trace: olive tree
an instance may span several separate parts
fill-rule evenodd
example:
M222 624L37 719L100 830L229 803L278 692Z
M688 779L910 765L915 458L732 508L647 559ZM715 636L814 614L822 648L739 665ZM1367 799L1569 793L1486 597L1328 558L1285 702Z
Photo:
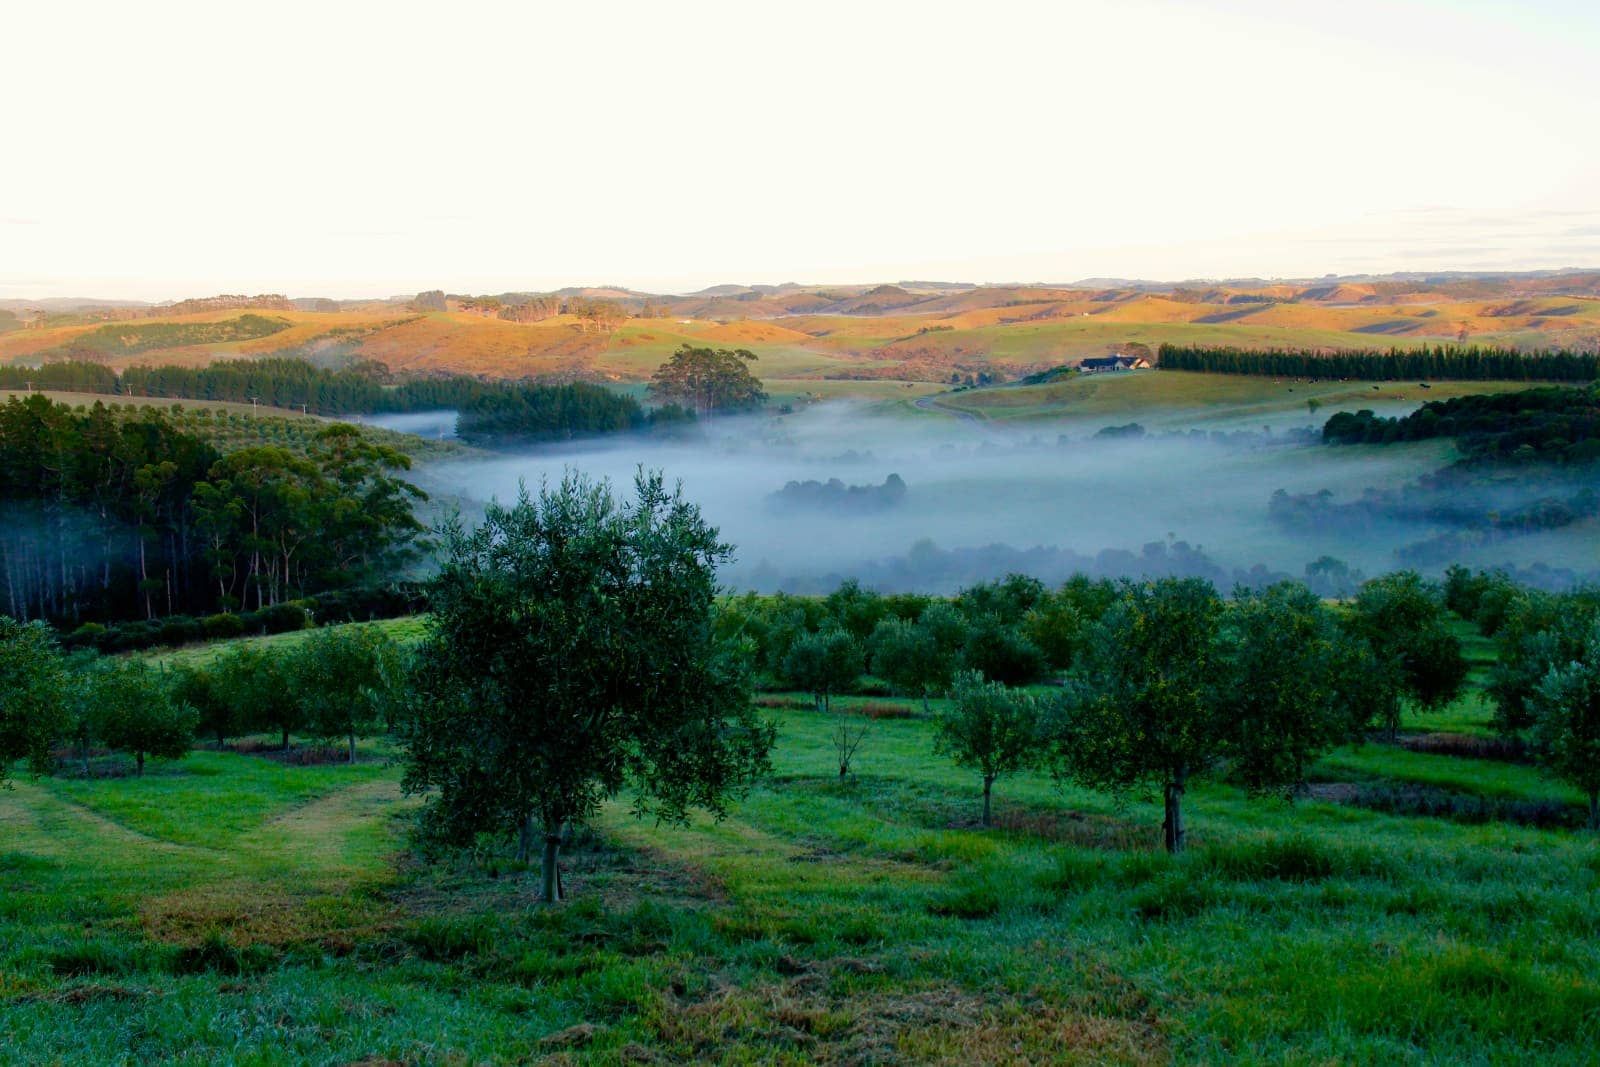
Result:
M207 665L206 671L212 695L227 708L228 720L238 728L251 731L269 731L280 734L282 747L289 749L291 733L305 726L302 702L297 699L292 659L290 653L268 646L239 643Z
M1210 771L1224 750L1224 731L1215 696L1225 660L1220 638L1223 604L1212 585L1201 578L1167 578L1144 584L1125 583L1120 597L1086 633L1073 677L1064 690L1055 740L1056 771L1088 787L1124 794L1146 787L1159 787L1165 802L1164 839L1168 852L1181 852L1186 841L1181 801L1192 778Z
M952 662L940 654L932 629L897 617L889 617L878 622L871 635L870 642L872 671L900 693L921 698L925 712L929 711L929 697L947 686L952 674Z
M174 699L195 709L197 716L197 732L215 738L217 750L221 751L225 747L228 737L242 733L245 721L239 709L223 690L217 672L207 665L184 663L173 667L170 683Z
M831 696L836 693L853 688L864 670L864 659L861 647L852 634L840 628L829 628L818 632L801 634L792 644L784 660L784 673L790 684L812 694L818 712L832 712Z
M1460 696L1469 668L1458 638L1447 627L1444 591L1413 571L1401 571L1366 582L1350 605L1345 627L1352 635L1366 640L1380 662L1397 674L1401 691L1423 708L1436 709L1445 706ZM1383 718L1373 724L1394 737L1399 725L1399 705L1389 705Z
M11 763L25 759L34 773L46 773L51 767L51 745L68 730L67 713L68 694L66 673L51 633L43 623L23 623L0 614L0 783L5 782Z
M1497 653L1486 690L1495 703L1494 724L1502 735L1515 736L1535 723L1536 690L1553 668L1563 667L1581 656L1584 642L1598 615L1591 603L1571 595L1556 595L1529 590L1516 601L1496 636Z
M815 633L803 634L794 641L784 662L784 670L791 683L812 693L818 711L836 717L832 737L840 779L847 777L855 754L869 732L870 720L841 703L836 712L831 698L834 693L854 686L864 667L862 650L854 636L847 631L834 627Z
M1531 696L1533 751L1538 762L1557 777L1577 787L1588 796L1590 830L1600 831L1600 622L1594 622L1584 638L1580 656L1563 665L1552 667Z
M187 754L194 738L199 717L192 707L174 701L166 681L141 662L127 662L99 665L84 681L90 708L89 730L94 737L111 749L128 753L134 757L138 775L142 776L147 757L180 758Z
M377 625L329 627L314 632L294 650L291 669L295 692L305 723L316 736L326 739L340 738L347 742L349 763L355 763L357 739L394 720L390 709L399 697L401 652L398 645Z
M1295 794L1304 786L1307 770L1326 750L1354 738L1370 720L1384 717L1399 700L1392 675L1382 670L1365 641L1344 633L1334 612L1301 582L1283 582L1257 592L1238 590L1226 613L1222 634L1224 653L1217 696L1224 755L1232 778L1253 793Z
M979 672L965 671L958 674L950 691L950 704L935 718L935 753L947 756L963 767L978 771L982 779L983 797L982 826L990 827L992 785L999 776L1015 773L1037 763L1040 753L1040 707L1035 697L997 682L986 681Z
M664 487L660 473L639 473L633 499L620 501L609 486L571 474L532 497L524 487L514 505L489 504L482 524L469 532L457 522L446 524L444 560L427 587L431 612L413 672L414 700L404 731L406 791L426 794L425 827L446 840L464 843L483 830L515 830L520 859L530 859L535 831L542 835L542 889L547 903L561 898L556 864L569 829L630 786L635 814L681 824L696 807L719 817L767 765L775 727L758 719L751 700L748 666L712 629L716 567L732 553L691 503Z

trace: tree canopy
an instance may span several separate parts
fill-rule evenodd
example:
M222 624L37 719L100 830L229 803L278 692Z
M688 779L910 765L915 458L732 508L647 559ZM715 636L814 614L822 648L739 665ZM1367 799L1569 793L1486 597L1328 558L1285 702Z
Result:
M1039 702L1031 695L985 679L979 673L970 671L959 674L952 685L950 705L935 718L935 751L952 759L960 766L978 771L982 781L983 795L982 826L990 827L992 785L999 777L1025 769L1040 761L1041 717Z
M1551 668L1532 695L1534 753L1539 762L1555 775L1582 790L1588 799L1590 829L1600 832L1600 622L1594 622L1584 636L1578 658Z
M78 410L33 395L0 404L0 608L15 617L68 622L229 610L249 604L259 608L303 595L381 579L410 559L422 527L411 507L426 495L398 475L410 467L408 456L365 439L355 427L337 425L321 430L304 456L274 446L246 448L223 455L155 408L118 413L100 404Z
M745 411L759 408L768 398L750 367L758 358L746 349L732 350L683 345L654 374L649 389L652 397L684 404L702 416L716 413Z
M559 899L556 864L567 830L630 785L635 813L681 823L695 807L718 816L766 766L775 729L755 716L747 666L734 647L716 639L712 626L716 568L731 552L692 504L664 486L661 474L639 473L633 500L620 501L608 486L572 474L533 497L524 489L511 507L491 503L480 527L447 529L445 560L430 587L431 614L414 675L415 702L406 739L406 789L428 795L423 825L446 840L464 842L481 830L517 830L520 857L528 858L536 826L542 833L544 899Z

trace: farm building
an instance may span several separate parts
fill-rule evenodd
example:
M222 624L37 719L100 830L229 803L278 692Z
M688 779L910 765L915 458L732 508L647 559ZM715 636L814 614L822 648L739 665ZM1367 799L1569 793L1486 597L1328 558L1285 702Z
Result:
M1114 356L1086 358L1077 366L1081 373L1091 373L1147 369L1151 366L1150 361L1142 357L1115 355Z

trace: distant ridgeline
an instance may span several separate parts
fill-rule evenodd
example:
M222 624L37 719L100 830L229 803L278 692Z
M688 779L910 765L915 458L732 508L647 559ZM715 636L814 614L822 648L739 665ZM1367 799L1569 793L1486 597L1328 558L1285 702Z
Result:
M1468 464L1496 464L1541 461L1567 464L1588 463L1600 458L1600 397L1594 388L1544 387L1509 393L1468 396L1426 403L1415 412L1400 418L1381 418L1369 410L1338 413L1328 419L1323 430L1324 441L1337 444L1371 443L1383 444L1454 436Z
M813 480L788 482L782 489L766 496L768 508L775 511L795 511L802 510L848 514L864 514L884 511L899 505L907 492L906 484L898 474L890 473L882 485L846 485L836 477L824 482Z
M647 412L637 400L588 384L557 385L491 382L463 376L442 376L396 381L386 365L374 361L362 362L341 370L326 370L301 359L275 357L250 360L223 360L205 367L130 367L119 376L102 364L84 361L47 362L37 368L0 366L0 388L74 391L114 395L265 404L327 416L394 413L449 409L460 412L459 436L467 440L561 439L691 420L693 415L673 405Z
M1522 351L1493 347L1463 346L1378 350L1356 350L1325 353L1306 349L1251 349L1163 344L1158 348L1158 365L1163 369L1230 374L1321 379L1395 380L1408 379L1588 382L1600 377L1600 355L1559 350Z

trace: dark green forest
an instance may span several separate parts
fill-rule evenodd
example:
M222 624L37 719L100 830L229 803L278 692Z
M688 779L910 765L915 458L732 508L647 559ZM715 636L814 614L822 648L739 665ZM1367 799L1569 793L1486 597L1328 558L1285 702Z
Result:
M39 367L0 366L0 388L74 391L112 395L263 404L326 416L397 413L453 409L464 416L463 436L551 439L584 436L684 420L690 415L670 404L652 415L636 400L587 383L490 382L459 375L398 379L384 363L366 360L339 370L324 369L299 358L269 357L252 360L223 360L201 368L171 366L129 367L119 375L104 364L83 360L48 362Z
M1483 380L1587 382L1600 377L1600 355L1559 350L1520 351L1515 349L1473 346L1434 346L1425 348L1326 352L1306 349L1261 349L1163 344L1158 348L1158 364L1161 369L1292 378L1370 380Z
M180 430L169 415L156 409L113 410L103 405L78 410L35 395L0 405L0 609L17 619L48 619L59 624L266 608L305 594L385 580L410 558L422 529L412 509L423 493L397 476L411 465L406 455L367 440L352 426L330 426L302 455L274 446L247 447L223 454L201 437Z
M561 385L506 388L485 391L460 407L456 434L469 443L489 446L516 443L560 440L645 429L693 421L693 413L673 403L648 411L635 399L590 383L573 383Z
M1502 394L1474 395L1427 403L1400 419L1378 417L1370 410L1337 413L1324 424L1323 440L1337 444L1388 444L1453 436L1469 462L1492 463L1545 461L1561 464L1587 464L1600 457L1600 397L1593 388L1547 387Z

